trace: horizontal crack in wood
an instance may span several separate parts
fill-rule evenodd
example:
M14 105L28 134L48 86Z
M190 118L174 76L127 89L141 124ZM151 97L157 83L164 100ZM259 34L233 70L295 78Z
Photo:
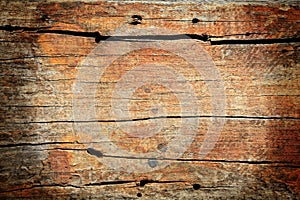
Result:
M83 186L96 186L111 185L117 185L131 183L136 183L136 180L130 180L126 181L109 181L105 182L93 183L86 184Z
M119 185L131 183L136 183L136 187L138 186L143 187L147 184L155 183L156 184L163 184L182 183L187 183L187 181L176 181L178 180L171 181L173 180L168 181L150 180L141 180L138 184L137 182L139 181L135 180L130 180L126 181L110 181L102 182L90 183L82 185L66 184L53 184L37 185L33 185L29 187L24 187L11 190L1 191L0 194L12 192L22 191L25 190L29 190L37 188L54 187L56 187L69 188L67 187L81 189L87 187L104 186L115 185ZM236 186L225 186L219 185L221 186L201 186L200 189L207 189L226 188L233 188Z
M159 116L155 117L139 118L130 119L118 120L99 120L79 121L64 121L66 120L59 121L61 120L53 121L40 121L20 122L7 122L5 123L18 124L35 124L42 123L40 124L55 123L94 123L101 122L105 123L122 122L142 121L160 119L168 118L172 119L191 118L208 118L227 119L240 119L259 120L300 120L300 118L296 117L286 116L287 117L281 116L220 116L206 115L202 115L200 116Z
M222 40L210 41L211 43L211 45L215 45L236 44L269 44L286 43L296 43L300 42L300 38L278 38L274 39L261 39L243 40Z
M17 147L32 146L36 146L51 145L55 145L70 144L78 144L78 142L76 141L74 142L52 142L36 143L16 143L8 144L0 145L0 148L6 148Z
M83 37L94 38L96 43L109 39L111 39L107 41L121 41L136 42L140 42L152 40L154 41L165 40L180 40L189 38L205 42L210 42L211 45L215 45L238 44L265 44L288 43L296 43L300 42L300 38L290 38L256 39L244 39L246 40L238 39L216 40L212 40L212 38L222 38L226 36L231 36L229 35L219 36L215 36L204 34L198 35L200 34L186 34L164 35L151 35L129 36L104 36L97 32L85 32L81 31L61 30L56 30L46 29L50 27L42 27L36 28L15 26L7 25L3 25L5 26L0 26L0 30L9 31L11 32L16 31L24 31L40 33L47 33L58 34ZM243 34L234 34L237 35L243 35L248 36L252 34L260 34L258 33L247 33ZM266 32L262 34L267 34Z
M69 184L64 185L62 184L51 184L47 185L34 185L30 187L27 187L19 188L11 190L1 191L0 194L19 191L26 190L28 190L36 188L54 187L61 187L65 188L69 187L76 188L82 188L82 186L78 186Z
M141 180L139 184L138 185L138 186L143 187L147 184L155 183L159 184L163 184L176 183L186 183L186 181L164 181L154 180L144 179L142 180Z

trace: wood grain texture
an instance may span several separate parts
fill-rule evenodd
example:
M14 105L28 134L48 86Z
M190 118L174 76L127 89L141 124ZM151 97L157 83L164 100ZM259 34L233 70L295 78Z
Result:
M130 2L104 1L82 2L60 1L1 1L0 30L0 100L0 155L0 199L174 199L299 199L300 191L300 121L300 88L299 23L300 17L299 2L266 2L179 2ZM98 36L109 36L122 26L125 31L154 27L168 29L177 34L197 34L202 39L194 41L212 58L224 84L226 99L225 115L217 116L212 112L211 97L205 79L185 60L165 50L144 49L121 56L107 68L99 82L91 83L95 90L95 119L78 122L74 118L74 86L82 67L81 62L104 41L96 41ZM137 65L149 62L149 60L159 63L171 63L173 68L185 77L188 83L194 88L196 96L196 107L202 112L194 117L182 112L177 98L169 89L156 84L138 88L131 98L130 110L137 124L141 126L156 122L166 121L160 133L146 138L134 137L117 128L116 117L111 114L112 93L121 77ZM150 172L128 171L118 171L104 161L111 159L122 165L146 159L142 154L153 151L162 151L176 135L184 117L199 121L193 141L179 158L173 159L165 157L158 159L169 162L168 166ZM96 123L102 127L102 134L109 135L109 140L124 151L133 152L140 156L132 157L116 152L89 150L91 144L100 148L108 141L92 141L87 134L85 139L74 128L77 123L90 124ZM199 158L199 152L212 119L225 119L225 124L212 151L203 158ZM151 104L163 104L167 115L149 119L149 113L153 112ZM138 15L143 18L136 24L132 15ZM87 104L93 99L85 98ZM156 165L147 160L150 166ZM154 73L150 69L147 74ZM98 56L113 56L102 54Z

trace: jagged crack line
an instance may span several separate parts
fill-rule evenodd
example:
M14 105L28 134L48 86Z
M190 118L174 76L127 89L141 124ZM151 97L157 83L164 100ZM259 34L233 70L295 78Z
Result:
M287 117L281 116L220 116L206 115L202 115L200 116L160 116L154 117L138 118L130 119L102 120L93 120L81 121L73 120L67 121L61 120L63 121L56 120L58 121L41 121L21 122L7 122L5 123L18 124L35 124L39 123L43 124L52 123L94 123L101 122L105 123L122 122L142 121L151 120L162 119L167 118L174 119L179 118L177 119L184 118L205 118L234 119L239 119L260 120L299 120L300 118L296 117L286 116Z
M296 43L300 42L300 38L284 38L262 39L245 39L212 40L212 38L222 38L229 35L220 36L216 36L203 34L185 34L163 35L150 35L128 36L104 36L97 32L86 32L80 31L62 30L58 30L48 29L52 27L41 27L37 28L31 27L23 27L19 26L3 25L5 26L0 26L0 30L11 31L9 32L18 31L23 31L41 33L47 33L67 35L84 37L95 38L95 42L100 43L98 42L106 40L109 41L117 41L140 42L150 41L165 40L172 40L193 39L205 42L210 42L211 45L215 45L246 44L266 44L287 43ZM248 36L254 33L247 33L243 34L234 34L237 35L243 35ZM259 34L258 32L254 34Z

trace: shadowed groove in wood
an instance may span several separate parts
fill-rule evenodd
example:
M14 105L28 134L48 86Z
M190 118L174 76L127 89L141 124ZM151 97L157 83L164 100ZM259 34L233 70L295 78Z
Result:
M34 31L37 33L49 33L66 35L84 37L88 37L95 38L95 42L98 43L101 41L125 41L134 42L132 41L141 42L148 41L171 40L176 40L187 39L186 37L197 40L206 42L210 42L211 45L239 44L266 44L289 43L296 43L300 42L300 38L288 38L266 39L256 39L248 40L250 39L238 40L235 39L231 40L212 40L212 38L222 38L222 36L213 36L204 34L200 35L196 34L189 34L167 35L155 35L133 36L104 36L97 32L85 32L66 30L49 30L42 28L19 27L15 26L6 25L4 26L0 26L0 30L10 31ZM248 36L252 33L247 33L243 34L235 34L238 35L243 35Z
M282 116L216 116L210 115L212 116L207 115L204 115L200 116L159 116L155 117L139 118L121 120L115 119L117 120L99 120L79 121L38 121L18 122L14 122L11 124L29 124L42 123L40 124L47 123L86 123L105 122L109 123L118 122L127 122L142 121L160 119L165 119L163 118L172 119L191 118L207 118L214 119L212 118L231 119L239 119L268 120L299 120L300 118L296 117Z

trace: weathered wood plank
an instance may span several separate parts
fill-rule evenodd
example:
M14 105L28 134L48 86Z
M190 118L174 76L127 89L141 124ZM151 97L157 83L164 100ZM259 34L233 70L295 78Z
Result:
M184 2L81 2L59 1L36 2L18 1L1 1L0 30L0 112L1 116L0 127L0 199L108 199L132 199L136 198L155 199L299 199L300 189L299 115L300 111L299 24L300 16L299 1L259 2ZM226 101L224 115L215 115L211 103L211 95L204 77L185 61L164 50L142 50L122 56L107 68L100 81L90 82L96 91L95 99L96 119L87 118L79 124L99 124L102 128L101 134L109 136L107 141L78 131L74 103L74 85L78 79L78 73L85 67L88 71L93 67L80 65L98 45L103 45L105 41L95 42L100 34L104 36L115 35L114 30L121 27L130 35L130 30L148 28L152 26L169 29L171 34L197 34L195 43L205 50L214 62L223 82ZM196 116L189 116L172 91L157 85L138 88L132 97L130 110L137 125L148 125L153 122L164 123L161 132L148 138L140 138L126 133L118 126L128 122L112 114L112 93L121 77L135 65L146 63L153 60L159 63L171 63L173 68L183 75L193 87L197 98L195 104L201 112ZM147 152L156 151L163 152L182 125L183 117L200 120L194 135L188 131L184 131L186 137L195 137L180 157L161 157L157 160L145 156ZM204 158L199 155L211 120L224 119L225 124L216 141L208 140L214 147ZM150 105L162 103L166 111L165 115L150 119L155 113ZM145 169L150 166L154 170L143 172L138 170L128 171L131 166L146 160ZM109 141L121 150L116 152L104 148ZM167 167L158 167L161 161L170 162ZM87 96L82 96L87 106L92 100ZM134 152L137 157L131 157L122 151ZM125 166L125 171L118 171L113 167ZM99 57L114 56L102 52ZM158 75L150 69L144 73ZM134 19L132 15L140 15L142 19ZM177 142L178 149L186 143ZM87 113L92 110L88 108L80 111ZM116 161L117 166L107 161ZM185 96L189 91L182 91Z
M228 103L226 113L230 116L268 116L299 117L299 67L298 44L273 44L275 45L261 46L252 45L240 46L235 46L209 47L203 46L213 58L221 74L226 89L225 92ZM6 61L2 62L2 69L5 74L6 78L1 80L6 87L2 88L7 94L2 97L3 101L8 106L37 106L36 112L40 113L45 111L49 113L55 113L58 108L51 108L51 106L72 106L73 91L73 85L76 80L78 71L81 67L76 67L77 56L72 57L67 51L73 52L76 47L83 44L72 37L66 41L73 42L61 52L61 46L66 42L65 37L56 36L54 41L46 45L58 50L52 51L64 56L57 57L46 50L48 57L36 58L44 65L39 67L31 58L24 61ZM189 76L184 66L176 69L180 70L197 90L197 96L203 97L199 102L199 107L202 111L204 115L209 115L209 109L202 106L209 101L210 95L205 87L205 79L198 75ZM98 94L96 97L99 103L98 107L104 107L109 104L111 100L107 95L111 95L112 89L117 82L116 78L108 80L107 76L111 76L112 71L117 69L115 65L107 74L99 84L95 83L92 87L97 86L99 91L105 95ZM23 84L22 88L16 96L9 97L9 94L13 95L15 90L11 85L16 83ZM68 118L70 118L72 110L67 108L63 110ZM116 74L123 75L126 68L124 64L126 60L121 64L125 67ZM45 120L53 121L53 118L47 119L48 116L40 115ZM100 119L107 119L110 117L106 115ZM103 108L102 113L108 112L106 108ZM38 108L38 106L49 106L45 108ZM142 59L148 56L141 54ZM260 61L260 57L267 58ZM57 120L61 121L67 119L63 118ZM165 60L165 55L160 57ZM241 56L238 52L244 52ZM266 106L265 102L271 103ZM42 47L45 44L41 42ZM250 51L250 55L246 53ZM272 105L271 109L268 105ZM15 66L13 69L11 65Z
M14 147L9 150L2 150L1 153L5 155L7 160L13 159L16 165L4 167L2 163L2 170L12 175L6 179L10 181L14 180L17 182L8 182L8 187L1 192L1 196L12 197L32 197L37 196L47 198L53 198L62 196L68 198L67 194L80 195L76 198L83 197L85 198L108 197L120 198L124 196L127 198L134 198L138 192L142 193L145 197L152 198L156 196L159 198L181 195L182 198L203 198L207 197L214 198L224 195L237 199L243 197L247 198L251 197L261 199L267 196L271 198L296 198L290 190L295 186L299 186L297 182L297 170L291 166L276 164L269 164L229 162L214 162L194 161L190 162L178 161L173 161L171 165L167 169L169 173L165 173L165 169L143 174L138 173L126 174L116 171L112 171L104 165L95 160L93 156L85 156L85 150L57 150L55 146L47 145L41 148L39 147ZM193 189L193 184L200 184L199 191L197 188ZM127 158L115 158L126 163ZM291 175L288 179L282 177L286 175ZM5 192L5 190L14 190L11 192ZM16 150L19 156L15 155ZM18 177L24 177L19 180ZM62 192L57 193L57 190Z
M140 26L145 27L151 26L166 27L170 27L180 33L193 33L244 39L248 38L274 38L297 37L299 26L297 22L299 19L299 11L296 4L284 4L268 2L257 4L246 3L238 4L227 3L223 4L211 3L173 3L167 4L140 2L94 2L90 3L70 2L52 2L40 3L34 2L30 3L26 2L8 2L3 1L1 5L3 12L0 20L1 24L22 27L39 28L44 27L59 30L90 31L99 31L104 35L121 26L126 25L131 26L132 19L131 15L140 15L143 19ZM191 23L194 18L198 19L199 23Z
M245 161L250 160L259 162L264 161L285 162L299 164L299 148L298 144L299 138L299 120L287 120L251 119L235 118L237 119L227 119L214 150L207 155L206 159L219 160L241 160ZM6 147L25 144L29 145L32 144L39 145L51 143L74 143L83 142L73 129L74 125L73 122L55 122L53 123L11 124L7 123L6 127L1 129L1 135L2 139L1 146ZM138 143L138 139L134 139L132 136L119 132L115 133L107 130L114 129L116 126L114 122L101 122L103 134L113 134L110 138L111 141L128 150L133 149L137 152L141 152L143 145ZM210 122L210 118L201 118L195 139L182 158L191 159L197 159L207 129ZM145 144L148 143L148 147L144 148L149 151L154 150L162 143L166 144L169 140L163 135L173 136L176 134L171 131L179 128L181 120L174 119L168 121L172 125L164 129L163 133L154 138L144 139ZM90 144L85 144L86 149ZM92 142L102 142L98 140Z

